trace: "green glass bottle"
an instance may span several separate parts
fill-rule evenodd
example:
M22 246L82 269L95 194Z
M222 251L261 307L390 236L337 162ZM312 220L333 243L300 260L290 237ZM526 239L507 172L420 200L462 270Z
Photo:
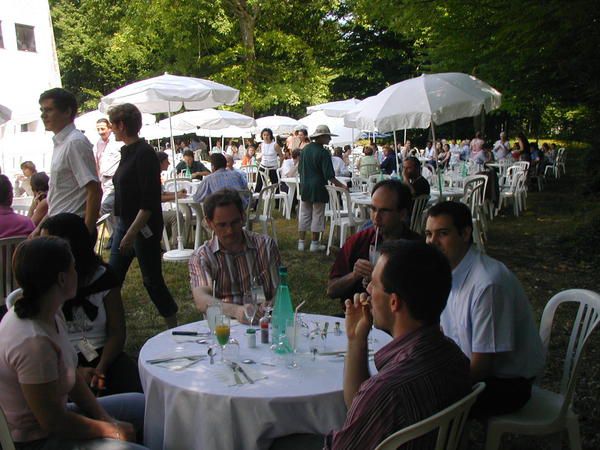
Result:
M284 335L286 332L286 322L289 320L293 320L294 314L291 297L289 290L287 278L288 275L287 268L282 266L279 270L280 282L277 290L272 317L272 342L274 343L278 342L280 335Z

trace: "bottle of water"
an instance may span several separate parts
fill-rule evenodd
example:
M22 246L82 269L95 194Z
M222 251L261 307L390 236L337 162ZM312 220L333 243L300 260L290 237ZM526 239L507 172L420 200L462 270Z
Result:
M286 332L286 322L289 320L293 320L294 314L291 298L287 281L287 268L282 266L279 270L280 282L277 291L272 317L272 339L273 343L278 342L280 335L284 335Z

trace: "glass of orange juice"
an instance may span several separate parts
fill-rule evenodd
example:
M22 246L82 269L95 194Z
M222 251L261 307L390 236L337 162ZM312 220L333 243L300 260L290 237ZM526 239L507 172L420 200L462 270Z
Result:
M220 314L215 317L215 334L218 342L221 348L221 363L224 360L223 355L223 350L224 346L228 343L230 335L230 319L227 315Z

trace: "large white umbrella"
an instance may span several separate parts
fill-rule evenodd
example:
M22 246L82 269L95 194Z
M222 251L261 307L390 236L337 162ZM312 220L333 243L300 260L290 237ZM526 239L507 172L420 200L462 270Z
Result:
M2 105L0 105L0 125L1 125L10 120L12 115L12 111L8 108Z
M196 130L196 135L201 136L220 136L228 138L235 137L250 138L255 130L255 127L242 127L230 126L230 127L215 129L200 128Z
M293 132L294 128L301 123L297 120L287 116L282 116L274 115L272 116L268 116L262 117L256 120L256 127L258 132L265 128L271 129L275 135L289 134Z
M427 128L434 124L441 124L461 118L475 116L484 111L488 112L499 107L501 103L501 94L488 84L470 75L459 73L441 73L437 74L424 74L417 78L406 80L388 87L375 96L362 102L345 116L345 126L354 126L364 130L385 132L411 128Z
M225 128L231 126L242 127L247 128L256 126L256 121L251 117L235 112L209 108L199 111L187 111L176 115L171 118L172 122L172 126L182 129L199 128L214 130ZM164 120L159 123L163 124Z
M160 76L136 82L123 87L102 98L98 108L102 112L106 112L112 106L127 103L131 103L137 106L141 112L156 113L168 113L170 119L173 112L179 111L182 107L193 110L209 108L226 104L231 105L237 103L239 96L239 90L209 80L165 74ZM183 245L179 215L179 203L177 195L175 195L178 242L178 249L167 252L162 256L167 260L178 261L187 261L194 250L184 249ZM175 161L175 153L173 135L171 131L171 146L173 161ZM179 190L175 181L175 194ZM168 128L172 129L171 123Z
M348 127L344 126L344 119L340 117L332 117L327 115L324 110L318 111L298 120L308 128L309 135L313 133L318 125L327 125L332 133L338 136L332 136L330 144L335 146L352 145L354 141L354 136L359 134L361 131Z
M195 133L195 129L179 129L175 127L169 128L167 123L166 127L156 123L154 124L143 125L140 131L140 136L148 140L168 138L172 135L173 136L180 136L186 134L191 134Z
M308 107L307 108L307 114L311 114L318 111L323 111L325 115L332 117L343 117L345 113L354 108L362 101L355 98L350 98L350 99L338 101L329 102Z
M96 130L96 124L98 120L103 119L108 119L107 114L103 113L98 110L87 112L76 117L74 122L77 129L81 130L92 140L91 136L95 136ZM156 118L153 114L147 113L142 113L142 121L143 125L150 125L156 123Z

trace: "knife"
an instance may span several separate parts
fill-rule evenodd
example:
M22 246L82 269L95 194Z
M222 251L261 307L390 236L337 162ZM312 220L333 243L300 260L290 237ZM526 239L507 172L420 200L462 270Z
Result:
M232 363L235 368L243 375L250 384L254 384L254 382L247 374L244 369L240 365L236 363Z

